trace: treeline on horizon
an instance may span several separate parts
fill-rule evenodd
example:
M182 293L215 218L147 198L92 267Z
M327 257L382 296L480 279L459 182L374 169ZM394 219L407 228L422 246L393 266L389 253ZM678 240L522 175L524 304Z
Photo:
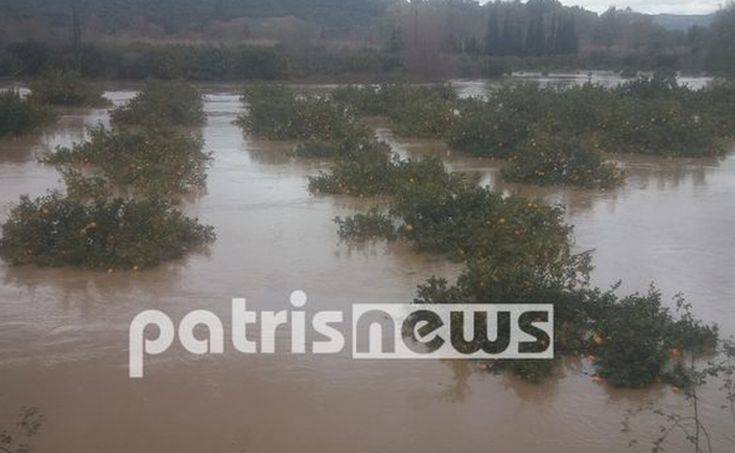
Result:
M601 15L576 7L567 7L555 0L497 1L481 5L471 0L430 0L409 2L396 0L55 0L0 0L0 76L33 77L50 68L76 69L90 77L133 79L152 77L203 80L289 79L325 75L416 76L426 78L496 76L513 70L602 69L637 71L661 68L726 75L735 73L735 8L732 3L718 12L709 27L693 26L687 31L667 30L655 24L650 16L612 8Z

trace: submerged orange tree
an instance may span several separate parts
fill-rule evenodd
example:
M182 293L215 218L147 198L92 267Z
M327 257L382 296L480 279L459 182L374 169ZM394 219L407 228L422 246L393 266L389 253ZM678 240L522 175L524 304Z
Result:
M38 103L59 106L104 107L111 103L103 97L103 90L91 84L82 78L77 72L55 69L46 72L38 78L32 81L30 85L31 92L30 99Z
M189 131L185 127L203 123L202 97L198 91L179 85L168 87L150 85L128 105L113 111L113 129L97 126L91 129L89 139L70 148L60 148L44 157L42 161L57 166L66 181L66 194L54 192L35 199L25 196L11 209L9 217L2 225L2 238L0 242L0 257L11 265L72 266L101 270L131 269L137 270L180 257L189 251L209 243L215 239L213 228L186 216L173 206L182 194L204 186L210 154L203 151L203 141L198 133Z
M15 136L32 132L49 123L54 119L54 115L48 106L23 98L16 90L9 90L0 93L0 138L8 136Z
M555 309L555 350L558 355L591 355L595 357L598 376L620 387L644 387L658 380L682 381L682 368L676 367L674 351L700 352L714 347L718 337L716 328L670 310L663 305L660 293L653 289L647 293L618 297L613 290L603 291L588 284L593 260L590 253L574 253L572 228L564 223L564 208L516 196L507 197L478 185L474 178L448 172L439 159L402 160L393 154L390 147L373 137L332 142L330 155L336 159L330 171L310 178L309 188L312 192L361 196L381 195L388 203L351 217L336 219L341 237L349 241L400 239L420 251L439 253L464 263L466 267L454 284L436 276L420 286L414 303L483 303L551 301ZM533 159L507 171L523 172L528 167L544 173L535 176L553 183L569 180L582 185L604 185L616 183L617 174L614 168L602 164L607 179L600 179L600 173L586 172L602 163L597 155L571 148L558 150L548 130L526 131L524 139L508 148L511 156L527 141L544 139L550 143L539 143L540 160ZM529 380L541 380L552 372L554 361L493 361L492 369L508 369ZM596 107L591 103L566 106L569 116L582 115L582 111ZM517 117L542 117L530 109L523 110L519 102ZM283 122L281 136L297 137ZM536 96L536 89L524 88L525 95ZM364 97L365 91L356 91L351 96ZM509 90L509 102L518 101ZM598 95L608 95L587 87ZM594 125L595 117L586 119ZM348 125L356 120L347 118Z
M149 199L137 200L126 200L121 198L101 199L85 202L56 193L33 199L24 196L11 211L9 218L2 226L2 238L0 242L0 257L12 265L34 264L41 266L60 266L67 265L99 270L132 269L136 270L156 265L163 261L178 258L194 248L211 242L214 238L213 228L201 225L194 219L188 218L165 201Z

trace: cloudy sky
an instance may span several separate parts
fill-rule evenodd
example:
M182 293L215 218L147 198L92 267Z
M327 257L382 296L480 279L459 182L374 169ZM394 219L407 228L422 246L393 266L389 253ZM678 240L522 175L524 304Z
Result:
M629 7L636 11L643 13L656 14L662 13L679 14L708 14L716 11L727 3L727 0L664 0L660 1L650 0L560 0L564 5L573 6L581 6L589 10L601 13L608 9L611 5L620 8L624 8ZM493 0L480 0L481 3Z
M649 0L559 0L566 5L578 5L590 10L598 12L604 12L611 5L620 8L630 7L634 10L639 12L656 14L661 13L684 14L706 14L714 12L718 9L720 5L725 3L725 0L721 1L715 0L664 0L660 2Z

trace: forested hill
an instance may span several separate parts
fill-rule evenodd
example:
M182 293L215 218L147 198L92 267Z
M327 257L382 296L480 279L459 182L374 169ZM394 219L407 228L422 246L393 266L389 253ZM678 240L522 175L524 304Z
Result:
M363 25L377 20L384 15L387 6L399 2L396 0L0 0L0 16L5 27L14 22L37 22L59 27L68 21L70 12L74 5L88 19L115 30L151 24L165 28L167 33L175 33L202 26L211 21L225 21L244 17L255 18L291 16L316 24L328 26L346 26Z
M693 27L709 27L715 18L715 14L697 15L660 14L651 16L654 24L656 24L668 30L686 31Z

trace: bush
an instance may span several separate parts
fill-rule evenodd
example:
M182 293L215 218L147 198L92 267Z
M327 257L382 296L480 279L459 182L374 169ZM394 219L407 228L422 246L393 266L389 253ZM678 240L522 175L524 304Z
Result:
M698 93L696 100L696 109L701 118L705 118L713 124L718 136L728 139L735 139L735 108L735 81L726 81L720 80L712 83Z
M448 172L440 160L402 161L385 148L345 156L338 146L329 154L339 157L332 171L310 179L311 191L359 195L391 195L387 214L376 209L346 218L335 218L341 239L355 241L403 238L418 251L442 253L465 263L466 267L453 286L443 279L432 278L419 288L415 303L519 303L542 300L553 302L555 317L555 352L566 355L599 353L598 374L617 386L640 387L668 376L669 350L674 347L696 352L717 340L717 330L688 317L674 319L660 304L658 295L645 298L635 295L620 300L614 293L589 288L589 275L592 265L590 253L573 253L572 227L565 224L563 208L515 196L507 197L476 185L476 181ZM529 138L525 143L518 141L512 147L518 154L504 171L508 176L545 183L568 183L586 186L608 186L619 182L617 168L606 163L595 147L586 148L578 135L592 143L598 122L604 122L603 110L617 98L593 85L564 92L523 87L518 93L510 89L499 97L504 99L497 104L471 100L466 104L490 115L506 112L519 119ZM493 362L493 369L506 369L528 380L538 381L549 375L554 367L551 361L500 361ZM540 114L527 110L518 100L533 97L546 113Z
M298 95L289 88L279 85L256 85L246 89L241 99L247 104L247 112L239 116L236 123L248 133L261 137L274 140L300 139L304 140L311 139L326 141L337 141L352 134L356 126L354 116L349 109L336 103L325 97L310 94Z
M416 137L444 138L452 120L454 105L458 99L455 90L448 84L429 86L418 86L402 84L391 84L378 86L351 86L334 89L331 94L332 99L337 103L345 106L353 111L363 115L387 116L390 120L394 132L401 136Z
M194 248L213 241L214 235L212 227L205 226L175 210L167 202L152 200L133 201L120 199L107 201L99 200L86 204L76 199L63 197L56 192L33 200L25 196L21 197L20 203L12 208L9 219L2 225L2 238L0 242L0 258L12 265L34 264L40 266L58 266L67 265L93 269L140 269L156 265L164 261L179 258Z
M663 97L668 98L678 96L685 96L690 94L690 90L678 84L677 77L675 72L657 71L650 77L641 77L627 82L619 86L613 90L619 97L630 97L638 99L654 99Z
M13 90L9 90L0 93L0 137L21 135L31 132L52 121L54 116L50 109L37 103L22 98L18 92Z
M450 185L459 183L464 178L447 172L441 160L437 158L427 158L419 160L402 160L396 155L392 155L389 146L382 142L374 141L372 144L345 159L337 160L330 173L323 173L317 176L309 178L309 190L315 193L324 193L363 196L388 195L395 195L405 186L431 183Z
M173 128L155 127L118 130L110 130L101 125L90 130L90 139L69 148L58 148L56 152L45 157L43 162L66 168L65 178L75 194L83 193L88 189L90 194L100 195L100 184L106 182L108 187L137 194L170 197L204 187L206 179L206 167L210 159L210 154L202 150L203 142L201 138ZM80 181L81 174L77 172L68 172L69 168L79 168L83 166L91 166L98 175L97 181Z
M349 159L370 151L365 151L374 148L382 148L387 154L391 150L385 145L380 145L376 140L372 132L366 127L359 125L355 125L343 133L346 134L335 141L330 141L317 138L313 139L309 139L295 147L291 154L298 157L325 158Z
M201 92L194 86L180 82L149 82L140 93L133 98L127 105L116 108L110 113L112 125L116 125L198 126L204 123L206 119L203 109L203 98Z
M388 114L394 132L399 135L407 137L444 138L452 124L457 96L453 88L449 84L429 87L419 86L403 86L395 93L391 93L392 105Z
M379 86L371 85L355 86L355 84L336 88L331 91L331 98L337 103L345 106L362 115L377 116L383 116L388 114L390 99L386 94L390 89L388 85Z
M32 81L30 85L31 93L29 97L31 100L43 104L48 104L60 106L104 107L111 103L103 97L103 90L92 85L84 81L78 73L60 70L52 70L47 72L38 79Z
M309 190L313 193L346 194L357 196L371 196L388 194L394 191L395 183L393 170L395 164L391 156L389 147L383 143L375 141L372 145L363 149L360 153L349 159L341 159L336 162L329 173L323 173L309 178Z
M558 185L565 184L589 188L610 188L622 183L622 173L613 163L606 161L602 154L590 140L584 141L572 135L551 132L539 129L531 134L530 138L518 153L511 157L509 162L501 171L502 176L509 181L526 182L543 185Z
M609 110L599 135L600 145L607 152L632 153L681 157L696 157L717 155L723 152L723 144L710 117L697 114L693 108L678 100L665 98L642 101L634 98L625 98Z
M459 104L456 116L448 133L447 140L450 146L458 150L482 157L507 157L516 151L518 146L526 140L532 124L542 118L548 108L548 93L531 84L524 84L514 87L506 87L490 94L490 100L474 99L465 100Z
M345 219L337 217L334 220L339 227L338 232L340 238L350 241L362 242L373 239L387 239L391 240L396 238L396 233L395 228L390 217L376 209L372 209L366 213L359 213Z
M729 105L730 94L727 88L712 88L725 100L708 102L708 90L698 93L677 84L675 79L659 73L654 78L631 81L616 89L606 89L592 84L562 89L548 88L540 89L532 84L503 88L491 94L489 100L473 99L461 101L447 137L448 144L458 150L479 156L504 157L521 154L531 133L541 124L553 122L558 133L567 137L582 136L583 141L594 140L603 150L611 152L690 157L717 155L723 151L722 141L730 132L735 116Z
M595 330L595 352L598 358L596 364L599 375L605 378L612 384L619 387L638 388L646 387L667 374L665 370L671 356L675 357L685 350L696 353L715 346L718 337L716 327L703 325L687 317L675 319L668 310L662 306L660 293L653 289L646 295L636 294L595 306L595 311L593 315Z

